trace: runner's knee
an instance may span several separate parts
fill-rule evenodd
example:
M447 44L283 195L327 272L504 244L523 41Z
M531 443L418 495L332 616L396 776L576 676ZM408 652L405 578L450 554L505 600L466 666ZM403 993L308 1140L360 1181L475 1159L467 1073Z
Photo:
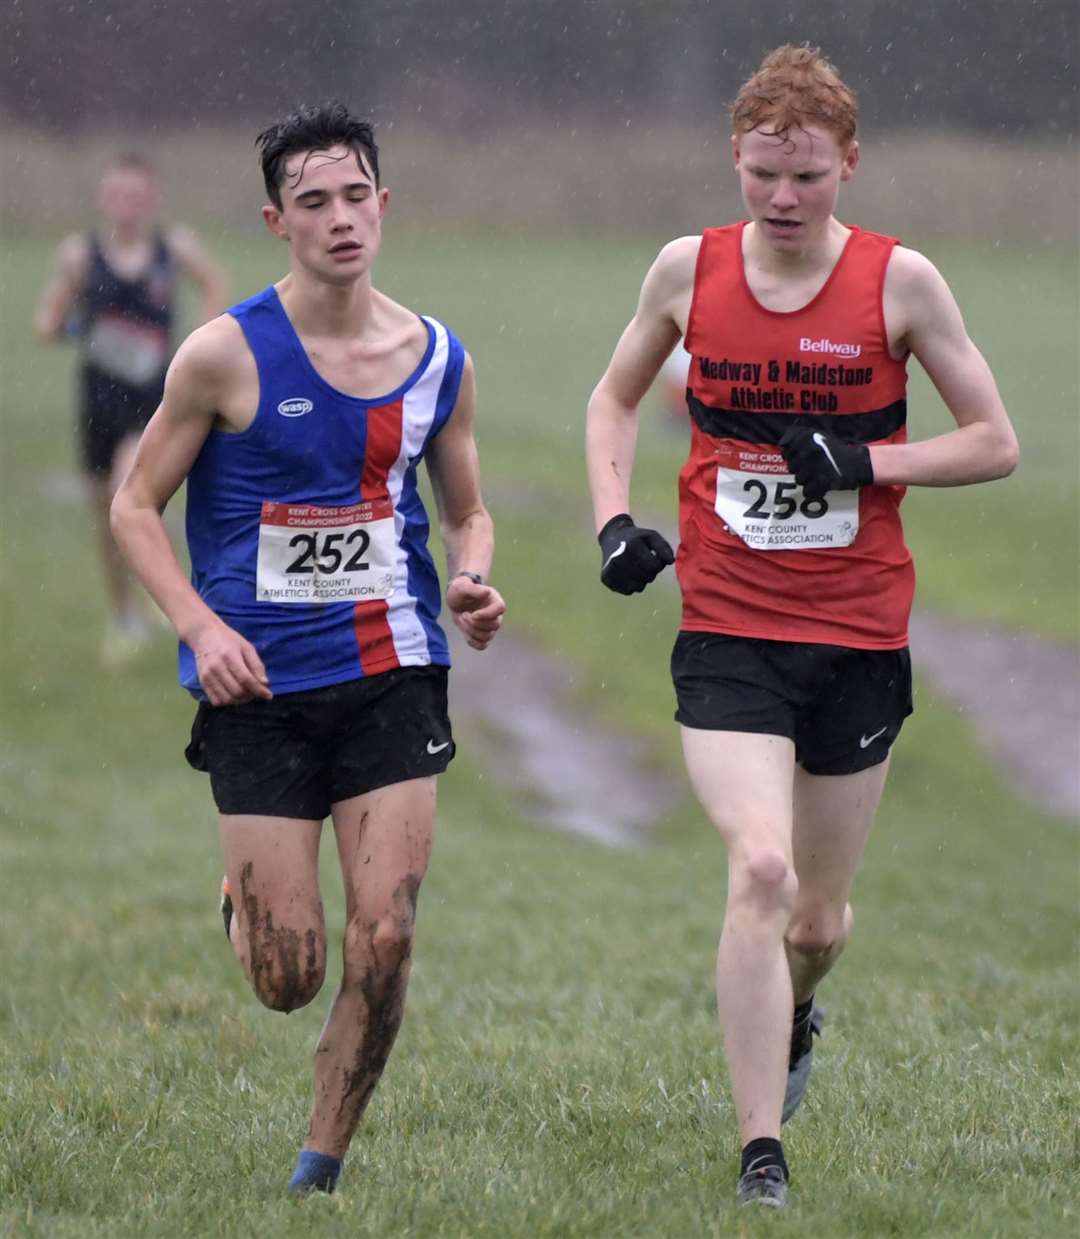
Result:
M733 865L733 889L745 898L774 907L794 907L798 884L794 869L787 857L781 849L773 846L759 846L750 850Z
M268 930L252 951L250 968L252 985L257 997L266 1007L286 1014L305 1006L313 1000L321 988L325 975L326 958L324 933L319 928L312 927L302 931L288 928Z
M344 946L345 966L345 984L373 977L387 982L398 975L411 957L415 920L413 908L395 908L374 921L356 916L346 925Z
M818 956L835 953L844 946L850 934L853 921L853 913L849 904L840 909L829 903L818 903L799 908L786 933L785 938L789 946L803 954Z

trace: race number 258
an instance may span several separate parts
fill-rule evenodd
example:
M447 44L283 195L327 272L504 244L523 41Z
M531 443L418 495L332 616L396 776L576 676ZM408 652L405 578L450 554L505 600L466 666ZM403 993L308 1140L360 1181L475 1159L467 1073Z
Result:
M717 453L715 511L727 531L734 534L753 549L762 551L823 549L851 545L859 530L859 507L857 491L832 491L823 499L808 499L795 480L779 451L773 448L727 442Z
M793 478L788 481L750 477L743 484L743 490L753 496L753 501L743 514L746 519L765 520L786 520L798 513L811 520L823 518L829 509L825 498L809 499L802 495L801 489ZM770 483L773 491L770 496Z

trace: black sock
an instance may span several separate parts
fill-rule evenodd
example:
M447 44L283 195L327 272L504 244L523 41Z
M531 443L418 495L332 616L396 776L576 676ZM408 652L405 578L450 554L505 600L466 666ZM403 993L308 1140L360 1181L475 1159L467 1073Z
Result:
M812 1016L814 995L812 994L805 1002L798 1004L794 1007L793 1024L793 1030L796 1034L804 1033L810 1022Z
M809 1049L812 1038L811 1031L811 1022L813 1010L813 994L806 1001L795 1006L794 1011L789 1060L789 1070L794 1067L799 1058Z
M784 1156L781 1143L778 1139L762 1137L750 1141L742 1150L741 1160L740 1177L752 1170L760 1170L770 1167L777 1167L782 1170L785 1181L789 1181L789 1172Z

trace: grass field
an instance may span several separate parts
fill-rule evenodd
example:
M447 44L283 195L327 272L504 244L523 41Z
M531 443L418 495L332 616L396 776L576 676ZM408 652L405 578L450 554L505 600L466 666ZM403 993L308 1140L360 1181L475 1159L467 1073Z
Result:
M24 325L48 252L36 245L4 254L3 349L3 673L0 939L8 962L0 1010L0 1236L867 1236L1065 1236L1077 1232L1077 900L1080 859L1075 830L1013 798L961 722L921 689L856 893L857 937L822 996L830 1015L809 1100L786 1139L796 1195L785 1216L737 1215L731 1204L736 1141L716 1031L710 976L724 888L722 851L687 798L672 807L648 849L614 851L541 831L518 812L507 775L460 758L442 783L440 841L421 905L417 961L404 1030L335 1197L294 1204L281 1195L306 1120L309 1055L330 995L284 1021L256 1006L223 940L213 901L220 871L209 789L180 759L191 708L177 688L167 644L121 677L96 670L101 606L84 514L58 483L72 468L67 356L34 349ZM633 299L654 242L552 245L390 237L382 285L453 324L478 358L483 414L480 449L501 538L497 569L517 629L570 661L597 715L654 739L658 763L679 770L665 661L677 613L673 590L620 601L598 590L581 463L581 409ZM1046 257L968 250L933 255L952 278L1018 423L1026 459L1015 479L980 490L912 494L906 506L924 603L1075 638L1077 499L1075 307L1068 271ZM682 444L647 418L640 450L638 509L674 519L673 473ZM279 250L240 235L223 247L241 293L276 275ZM944 416L921 385L911 409L913 434L931 433ZM343 911L327 849L328 919L339 930Z

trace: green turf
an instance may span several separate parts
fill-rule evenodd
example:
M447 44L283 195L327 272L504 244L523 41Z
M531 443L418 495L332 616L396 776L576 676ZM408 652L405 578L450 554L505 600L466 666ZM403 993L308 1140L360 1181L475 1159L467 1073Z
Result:
M63 488L71 465L68 358L34 349L22 325L45 251L5 255L4 366L2 762L0 937L8 964L0 1009L0 1236L390 1235L417 1236L1069 1236L1077 1231L1077 834L1010 796L964 726L921 689L856 893L857 937L823 994L830 1015L809 1100L787 1139L796 1192L786 1216L737 1216L731 1205L736 1140L715 1027L710 975L723 898L722 850L686 797L673 806L648 849L615 852L548 832L527 821L504 774L460 759L443 782L440 836L421 907L417 960L405 1028L335 1197L297 1205L281 1197L307 1114L309 1055L330 994L286 1020L257 1008L227 950L213 903L220 872L208 787L179 757L192 708L176 687L167 644L120 677L95 669L102 606L83 512ZM665 663L677 609L671 589L621 601L597 589L580 454L581 405L630 306L650 244L439 246L423 236L388 250L386 283L454 324L478 358L483 408L482 454L500 530L498 570L518 630L562 654L603 718L654 738L657 764L679 771ZM980 492L958 493L952 530L909 522L928 601L1067 633L1076 597L1068 581L1018 540L1039 525L1038 497L1065 484L1074 410L1051 392L1018 405L1040 368L1069 362L1032 315L995 312L988 281L1020 274L1065 316L1067 293L1050 262L963 253L951 257L984 324L988 352L1021 327L1033 334L1000 376L1029 450L1025 467L973 521ZM671 471L681 447L649 416L641 445L642 505L672 515ZM228 249L239 292L274 274L275 250L250 251L240 237ZM1040 608L997 607L1008 580L1043 590ZM342 908L329 846L325 866L332 931L340 931ZM1075 545L1061 523L1045 531L1050 552L1065 557ZM958 570L955 538L986 551Z

